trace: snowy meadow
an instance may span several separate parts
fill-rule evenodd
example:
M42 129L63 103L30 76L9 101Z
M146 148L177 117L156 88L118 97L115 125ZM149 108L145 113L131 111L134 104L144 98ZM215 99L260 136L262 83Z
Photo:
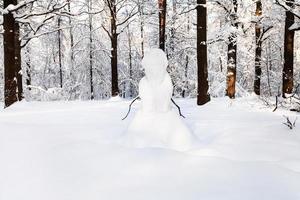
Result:
M199 140L196 148L184 152L161 148L131 148L116 142L125 131L129 123L140 106L140 101L133 105L132 112L126 120L121 120L126 113L130 102L116 98L108 101L40 102L21 102L5 110L0 110L0 189L0 199L7 200L48 200L60 200L105 199L109 200L130 199L158 200L173 199L238 200L242 199L249 200L257 199L276 200L288 199L295 200L300 198L300 130L298 126L292 130L282 124L285 120L281 115L285 115L293 119L299 115L288 111L280 110L274 112L255 97L250 97L233 100L222 98L214 99L203 107L195 107L195 99L177 100L186 117L184 121Z
M0 200L300 200L300 0L50 0L0 0Z

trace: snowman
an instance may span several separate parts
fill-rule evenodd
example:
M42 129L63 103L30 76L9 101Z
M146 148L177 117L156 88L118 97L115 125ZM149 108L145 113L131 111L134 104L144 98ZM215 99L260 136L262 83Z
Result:
M137 112L129 126L125 135L125 144L130 146L143 148L144 147L156 147L172 149L180 151L184 151L190 149L195 140L193 135L185 125L178 114L178 113L173 110L171 98L172 98L173 86L170 76L167 71L168 61L164 52L159 49L150 49L145 55L142 61L142 65L145 71L145 76L139 81L139 96L141 100L141 107Z

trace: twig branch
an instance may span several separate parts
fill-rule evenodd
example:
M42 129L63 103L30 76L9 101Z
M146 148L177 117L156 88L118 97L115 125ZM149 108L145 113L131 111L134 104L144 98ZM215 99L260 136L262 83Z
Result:
M130 115L131 108L133 104L136 100L140 100L141 98L138 96L130 103L128 111L125 117L121 119L124 120L128 117L129 113ZM176 103L173 99L172 97L171 99L172 103L177 107L179 114L179 115L184 118L186 117L182 114L180 106L177 104Z
M184 117L186 116L182 115L180 106L176 104L176 103L173 99L172 97L171 99L172 103L178 108L179 114L181 117L186 118Z
M140 99L140 97L138 96L130 103L128 111L125 117L121 119L124 120L128 117L128 116L130 113L132 105L135 101Z

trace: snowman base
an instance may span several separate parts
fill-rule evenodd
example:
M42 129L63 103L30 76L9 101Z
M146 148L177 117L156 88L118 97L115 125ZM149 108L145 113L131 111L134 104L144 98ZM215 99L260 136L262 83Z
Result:
M173 110L158 113L156 112L147 112L138 111L133 120L129 126L127 132L124 137L122 143L126 146L138 148L152 147L163 148L171 149L179 151L185 151L191 149L196 139L181 120L177 112Z

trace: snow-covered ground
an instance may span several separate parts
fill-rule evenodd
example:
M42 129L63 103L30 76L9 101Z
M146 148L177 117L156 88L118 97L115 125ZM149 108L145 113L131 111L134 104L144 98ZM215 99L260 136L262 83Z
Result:
M124 121L120 120L127 112L129 101L118 100L86 102L21 102L5 110L0 110L0 200L151 200L300 200L300 120L293 131L281 123L284 122L283 114L287 115L294 119L296 114L278 110L274 113L251 97L238 99L232 101L225 98L214 99L208 105L201 107L195 106L195 99L177 100L186 116L186 122L200 140L198 147L187 152L181 152L160 148L132 148L122 146L116 142L120 136L124 132L139 104L135 105L129 118Z

